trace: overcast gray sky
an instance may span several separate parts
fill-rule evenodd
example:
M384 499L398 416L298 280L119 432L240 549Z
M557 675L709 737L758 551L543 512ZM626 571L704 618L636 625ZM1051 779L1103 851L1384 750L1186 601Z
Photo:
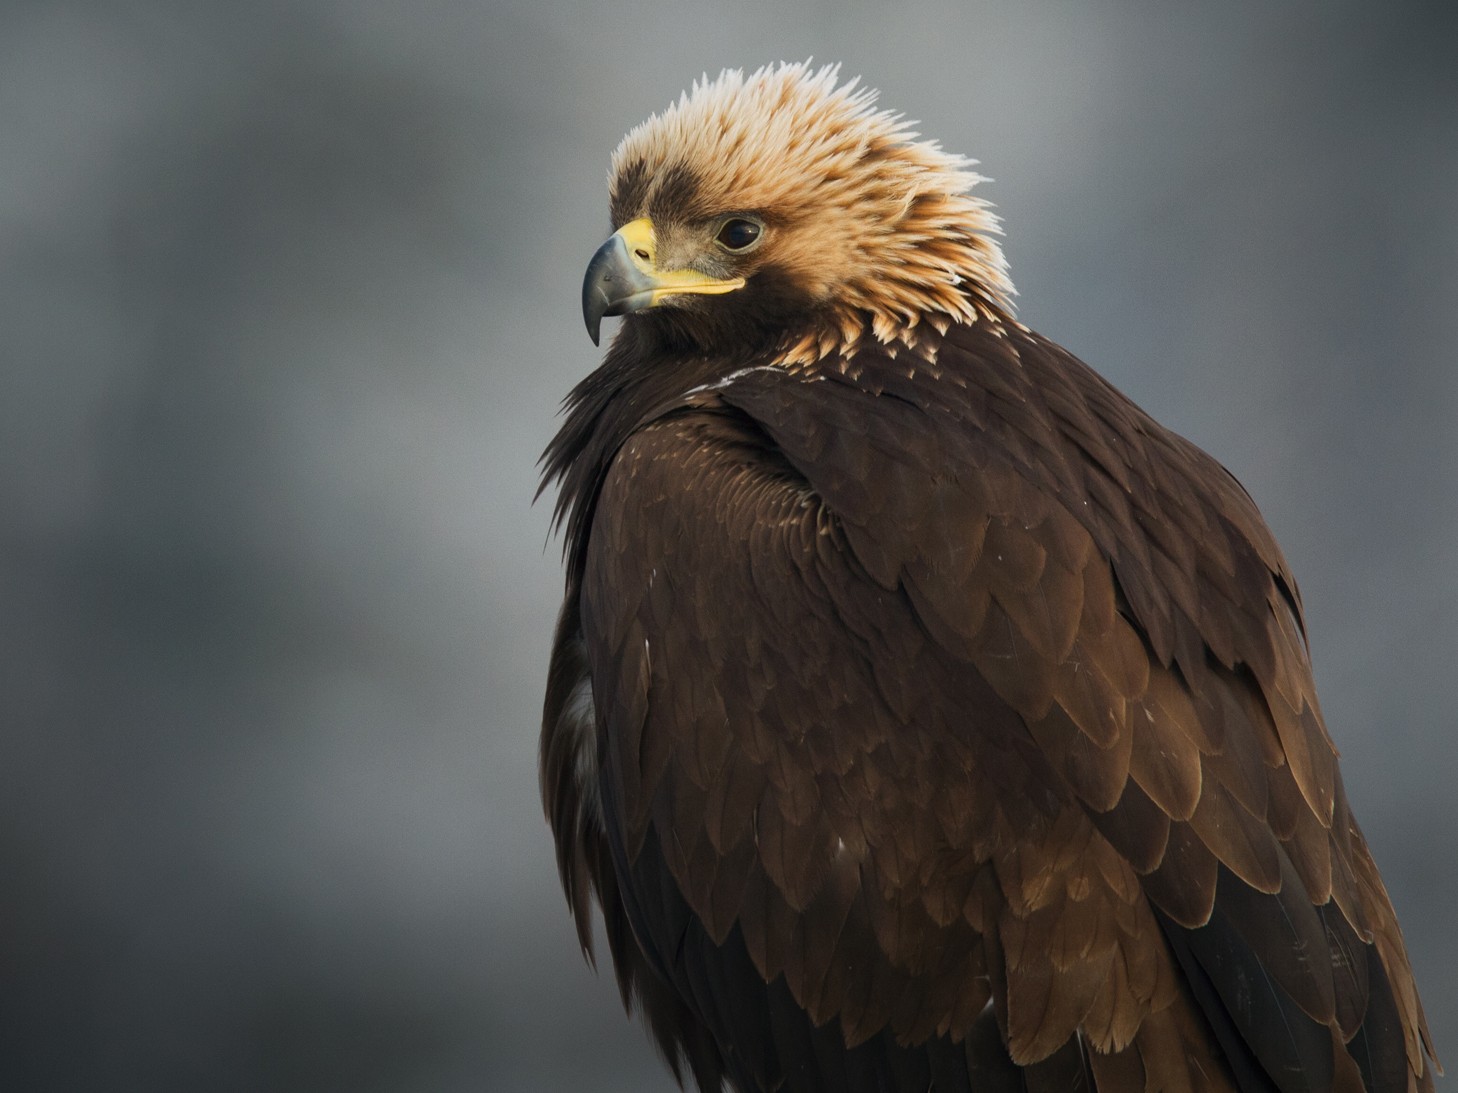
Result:
M577 313L581 271L607 229L604 171L620 135L704 72L785 59L839 60L951 149L979 158L1000 211L1023 320L1060 341L1231 467L1260 503L1302 583L1322 698L1352 799L1398 907L1441 1052L1458 1059L1456 654L1458 627L1458 8L1366 4L956 3L492 2L12 3L0 8L0 871L0 1088L34 1090L668 1091L672 1083L619 1009L609 975L594 978L576 952L536 794L535 749L544 664L562 576L534 472L562 394L598 360Z

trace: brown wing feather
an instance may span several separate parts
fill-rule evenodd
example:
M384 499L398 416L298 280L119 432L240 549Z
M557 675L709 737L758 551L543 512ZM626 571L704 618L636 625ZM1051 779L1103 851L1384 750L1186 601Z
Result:
M633 817L647 817L676 890L715 943L739 937L763 981L783 981L814 1023L834 1022L852 1047L887 1032L899 1043L964 1039L980 1015L995 979L1012 1057L1029 1066L1057 1055L1096 1005L1102 1045L1126 1045L1153 1005L1171 1005L1172 972L1111 975L1114 960L1159 936L1134 874L1093 828L1082 808L1056 784L1018 718L976 671L929 639L908 601L845 569L846 545L826 553L821 542L841 534L797 479L784 473L752 488L735 479L764 475L764 459L734 419L699 413L645 429L627 444L605 483L594 530L609 545L622 540L616 521L651 522L640 506L677 496L675 533L646 536L625 551L588 551L583 624L591 657L612 658L614 688L635 684L645 693L605 701L608 750L624 757L606 767L628 857L642 851ZM773 700L753 686L704 686L695 669L737 660L775 664ZM777 570L806 576L766 596L753 571L764 560L745 544L778 552ZM725 873L733 855L709 837L711 829L752 832L753 855ZM728 724L735 743L706 770L704 743ZM1025 568L988 584L1032 594L1037 582ZM672 917L639 892L639 930ZM698 586L686 594L668 572L694 573ZM686 526L686 508L715 530L711 536ZM622 617L597 619L595 605L616 603ZM676 494L669 481L686 473L695 488ZM781 529L773 540L756 539L767 525ZM741 798L725 788L732 783L755 791ZM723 1015L704 1012L700 1018L711 1028ZM774 624L787 611L795 625ZM663 751L667 764L644 760Z
M836 1041L877 1073L950 1088L1022 1069L1026 1089L1076 1073L1106 1088L1306 1088L1276 1074L1292 1060L1346 1088L1358 1074L1375 1089L1398 1071L1418 1089L1431 1087L1428 1038L1391 906L1350 815L1312 687L1292 579L1249 498L1216 463L1156 425L1070 356L1011 325L953 329L933 361L863 355L842 373L749 372L621 438L583 528L580 615L565 610L544 739L544 785L569 895L580 916L586 882L643 948L617 960L626 990L638 989L668 1052L685 1054L701 1081L721 1067L746 1089L790 1078L792 1057L822 1059ZM602 831L575 795L566 715L583 647L602 743ZM800 1031L755 1032L753 996L804 1015ZM1239 967L1269 971L1253 1002L1234 989ZM644 970L676 988L677 1003L648 998ZM1307 1032L1269 1036L1273 1015Z

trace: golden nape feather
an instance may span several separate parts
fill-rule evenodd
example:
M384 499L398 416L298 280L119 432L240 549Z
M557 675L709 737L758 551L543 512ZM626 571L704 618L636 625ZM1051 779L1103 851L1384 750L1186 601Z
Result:
M588 263L582 306L594 339L604 316L624 316L603 363L568 396L566 421L543 460L566 532L567 584L548 676L541 754L543 796L580 942L590 951L592 903L599 906L624 1000L640 1010L675 1074L705 1090L957 1093L1062 1089L1409 1093L1433 1088L1432 1045L1393 908L1349 807L1315 693L1296 583L1249 495L1211 457L1156 423L1071 354L1012 320L996 218L972 190L971 163L924 141L831 68L783 65L706 81L628 135L612 159L612 234Z

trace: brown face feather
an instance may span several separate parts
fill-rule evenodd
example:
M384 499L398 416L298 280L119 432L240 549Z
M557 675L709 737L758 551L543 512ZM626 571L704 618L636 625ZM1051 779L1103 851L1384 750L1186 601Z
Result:
M764 68L747 77L734 70L699 84L672 106L631 131L613 155L610 196L614 228L646 215L658 228L662 268L732 268L737 275L771 274L779 292L801 305L800 323L787 322L781 359L808 363L832 353L848 354L863 337L915 346L918 326L975 321L990 308L1010 313L1012 289L997 242L998 222L986 203L968 192L979 180L969 161L922 140L897 116L874 108L875 92L837 84L838 69L794 64ZM765 222L765 236L751 254L726 256L712 241L724 217L751 213ZM733 311L741 300L683 300L680 305L700 311Z

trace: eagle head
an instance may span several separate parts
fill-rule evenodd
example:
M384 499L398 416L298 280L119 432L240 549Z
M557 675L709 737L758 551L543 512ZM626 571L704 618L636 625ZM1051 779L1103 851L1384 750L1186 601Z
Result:
M674 104L630 131L614 154L609 177L613 234L591 259L583 287L584 318L595 343L603 316L630 314L701 350L774 347L782 360L812 363L834 352L846 353L865 337L914 345L922 322L945 332L949 324L1010 311L1011 287L989 204L968 192L980 179L967 160L921 139L900 116L875 109L876 92L838 81L838 67L780 63L745 76L735 69L697 83Z

